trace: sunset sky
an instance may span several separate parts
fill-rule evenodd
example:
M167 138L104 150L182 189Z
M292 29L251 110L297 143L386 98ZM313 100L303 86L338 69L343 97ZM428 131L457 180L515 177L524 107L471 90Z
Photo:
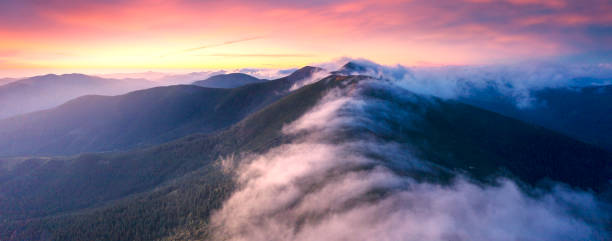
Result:
M606 0L571 1L567 0L466 0L462 1L396 0L331 1L325 0L295 1L254 1L136 0L72 1L50 0L0 0L0 77L14 77L45 73L90 72L95 73L164 70L222 69L247 67L266 68L288 68L335 59L343 56L365 58L384 64L423 65L457 65L511 63L530 60L542 60L605 63L612 63L612 1Z

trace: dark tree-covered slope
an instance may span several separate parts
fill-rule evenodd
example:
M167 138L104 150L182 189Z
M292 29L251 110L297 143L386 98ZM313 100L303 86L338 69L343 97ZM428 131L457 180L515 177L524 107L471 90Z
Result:
M207 237L209 216L233 190L232 180L220 164L220 159L240 160L240 153L257 153L292 140L292 136L283 135L281 131L284 125L296 120L310 109L332 88L349 88L368 77L360 76L332 76L313 84L306 86L251 114L228 129L216 133L193 135L154 147L121 153L86 154L70 158L15 160L6 163L0 176L0 236L13 240L30 239L107 240L198 239ZM348 129L336 138L353 138L362 135L375 135L414 150L419 159L438 165L445 174L443 178L461 173L477 181L487 182L502 174L532 186L548 180L565 183L573 187L603 193L609 185L611 156L604 150L546 129L461 103L416 95L409 92L400 93L402 97L372 88L363 95L409 115L398 115L393 112L366 111L364 117L386 126L385 132L364 128Z
M63 155L90 152L125 150L132 148L148 146L165 142L190 134L199 133L206 133L225 128L239 121L249 114L288 94L291 86L302 78L307 78L308 74L301 74L297 77L291 75L285 78L228 89L207 88L190 85L181 85L155 88L137 91L118 96L84 96L70 101L54 109L37 112L6 119L0 121L0 156L35 155ZM295 72L302 73L303 69Z
M601 146L612 152L612 107L612 85L604 85L575 88L549 88L532 92L533 103L528 107L518 108L511 98L506 97L491 89L474 93L460 101L473 105L527 122L539 125L565 134L586 142Z

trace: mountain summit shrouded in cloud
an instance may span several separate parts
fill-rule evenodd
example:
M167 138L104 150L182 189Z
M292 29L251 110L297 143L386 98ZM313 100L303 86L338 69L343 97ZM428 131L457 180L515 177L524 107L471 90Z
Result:
M607 0L508 0L380 1L369 0L361 1L254 1L235 0L222 2L178 0L173 1L127 0L95 1L76 0L67 5L62 1L25 1L1 1L0 6L0 75L20 76L56 72L105 72L130 69L219 69L252 67L267 68L283 68L300 66L342 56L365 56L377 62L387 64L401 63L407 65L482 64L519 62L531 59L597 63L610 63L612 34L610 30L612 3Z
M236 178L239 188L226 202L221 210L212 217L213 239L246 240L440 240L448 239L467 240L566 240L598 239L606 236L605 220L610 217L600 212L598 204L588 194L555 187L552 192L536 190L539 194L535 199L522 193L514 182L507 180L496 180L497 185L478 186L458 177L449 186L430 183L432 177L448 171L451 166L458 167L462 164L437 163L422 154L429 152L445 155L447 147L430 139L419 144L420 135L431 135L429 128L441 128L462 113L485 121L487 114L469 111L462 106L433 99L426 99L406 92L392 82L383 82L361 77L333 77L343 86L332 90L314 107L300 118L283 128L283 134L301 136L292 142L272 149L260 155L247 156L244 160L237 160ZM492 163L479 164L475 155L463 166L474 174L496 165ZM523 163L518 157L509 163L499 164L511 168L510 172L520 175ZM570 165L594 165L586 160L582 163L564 163L565 167L553 171L558 174ZM597 165L608 169L610 157L602 156ZM578 216L564 210L581 209ZM534 165L548 165L532 159ZM455 123L456 128L470 128ZM599 182L605 182L607 177L601 176ZM504 122L505 128L514 125ZM486 150L495 152L492 145ZM506 146L508 151L516 147ZM463 141L471 139L465 135ZM535 177L523 176L528 180ZM520 127L516 131L526 131ZM532 169L532 174L540 172Z

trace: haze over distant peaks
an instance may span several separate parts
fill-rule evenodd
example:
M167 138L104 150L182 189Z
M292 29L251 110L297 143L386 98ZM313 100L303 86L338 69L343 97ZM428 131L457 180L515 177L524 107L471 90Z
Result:
M248 84L264 82L268 80L259 79L249 75L241 73L232 73L228 74L223 74L212 76L204 80L196 81L192 84L204 87L215 88L233 88L241 86Z
M132 91L145 88L154 87L154 83L144 79L110 79L80 74L65 74L61 75L49 74L45 75L21 79L5 85L0 86L0 119L16 115L54 107L74 98L84 95L90 94L109 95L123 94Z
M17 78L0 78L0 86L13 82L17 81L19 79Z

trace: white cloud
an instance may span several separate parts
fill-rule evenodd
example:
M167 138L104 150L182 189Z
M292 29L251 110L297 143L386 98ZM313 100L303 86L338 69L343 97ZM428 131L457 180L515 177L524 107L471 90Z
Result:
M391 66L380 65L365 59L342 58L319 65L337 69L349 61L365 67L366 71L354 71L349 74L362 74L393 81L404 88L416 93L430 95L447 99L451 98L468 97L476 91L489 90L496 91L500 94L513 100L518 107L529 107L535 100L532 92L546 88L571 87L580 87L592 85L612 84L612 66L604 64L561 64L541 62L533 62L510 65L468 66L406 67L401 65Z

